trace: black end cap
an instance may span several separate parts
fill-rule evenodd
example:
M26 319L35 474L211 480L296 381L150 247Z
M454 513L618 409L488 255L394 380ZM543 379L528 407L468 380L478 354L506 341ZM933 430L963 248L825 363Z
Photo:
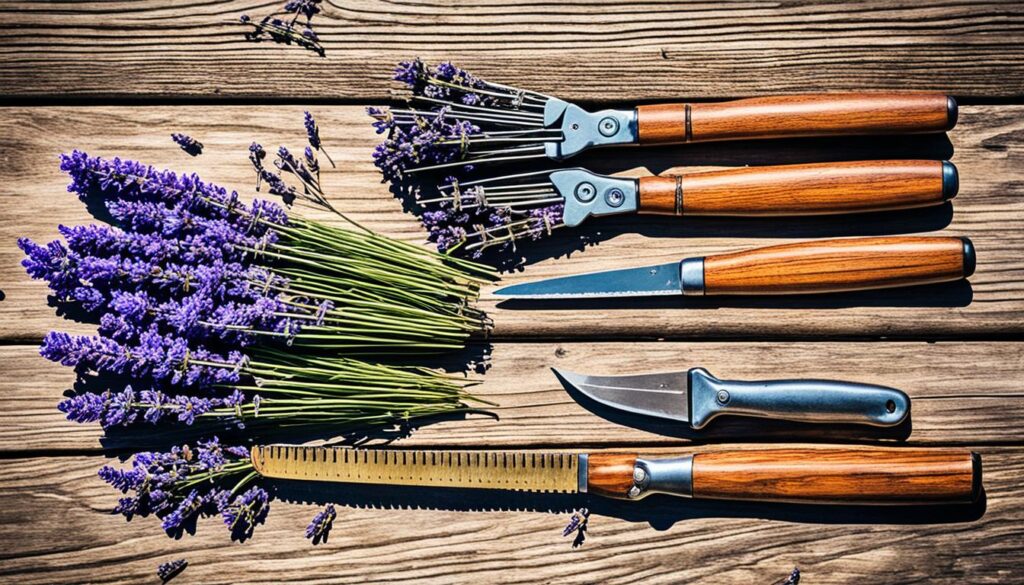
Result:
M973 275L976 268L976 253L973 244L969 238L965 237L961 237L963 248L963 272L965 278Z
M982 459L980 454L975 452L971 452L972 462L972 485L971 502L977 502L981 496L983 487L983 474Z
M950 130L956 126L958 119L958 105L954 97L950 96L947 96L947 122L946 131Z
M959 180L958 171L955 165L948 161L942 161L942 190L943 200L947 201L953 198L957 195L959 188Z

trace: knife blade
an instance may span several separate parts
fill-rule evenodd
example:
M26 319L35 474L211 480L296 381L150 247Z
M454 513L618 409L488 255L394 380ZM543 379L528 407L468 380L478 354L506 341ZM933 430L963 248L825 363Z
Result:
M779 245L714 256L688 258L683 261L637 268L602 271L515 284L496 290L494 295L526 299L607 298L649 296L759 295L810 294L878 289L955 281L971 276L976 266L975 250L969 238L944 237L867 237L803 242Z
M740 381L718 379L702 368L694 368L687 371L620 376L589 376L552 368L555 375L581 393L602 404L623 411L687 423L692 429L699 430L721 415L730 415L826 424L859 424L883 427L896 426L906 419L910 409L910 399L904 392L888 387L850 382L810 379L800 380Z
M656 493L695 498L837 504L914 504L965 503L975 500L980 490L980 458L970 452L945 449L776 449L721 451L655 458L622 453L544 453L501 451L432 451L269 445L252 447L251 460L257 472L265 478L363 484L590 494L619 499L637 500Z

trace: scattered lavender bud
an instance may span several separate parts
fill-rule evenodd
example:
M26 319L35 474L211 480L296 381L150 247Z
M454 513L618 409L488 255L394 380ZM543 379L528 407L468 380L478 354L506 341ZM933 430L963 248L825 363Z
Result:
M310 112L304 111L304 124L307 134L308 141L311 148L316 151L323 153L330 163L332 167L335 167L333 160L323 148L317 124Z
M323 57L325 53L323 46L319 43L319 38L312 28L312 18L321 12L320 5L323 0L290 0L283 7L282 11L267 16L258 22L252 20L249 16L244 14L239 17L239 22L252 28L245 33L246 40L255 41L269 40L283 44L295 44L313 51ZM305 17L305 24L298 24L299 17ZM287 22L278 16L291 15Z
M775 582L773 585L798 585L800 581L800 572L798 568L794 568L790 575L786 578Z
M320 544L322 542L326 543L336 515L334 504L328 504L323 510L316 514L306 529L306 538L310 539L314 545Z
M173 133L171 136L174 142L178 144L184 151L192 156L196 156L202 153L203 145L191 137L187 135L179 133Z
M563 531L563 538L571 534L576 533L573 543L571 547L576 548L582 545L586 538L586 533L588 529L588 524L590 512L587 508L583 508L574 512L569 522Z
M157 570L157 574L162 583L166 583L178 575L186 569L189 563L184 559L176 560L161 564Z

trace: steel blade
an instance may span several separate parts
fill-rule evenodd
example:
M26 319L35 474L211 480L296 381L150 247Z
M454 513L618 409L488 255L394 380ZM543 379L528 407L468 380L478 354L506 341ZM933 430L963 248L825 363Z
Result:
M254 446L251 451L251 460L257 472L268 478L368 484L513 490L518 491L576 493L581 483L585 489L586 473L580 473L581 456L576 454L485 451L446 451L359 449L340 447L312 447L280 445Z
M638 414L675 420L689 423L690 419L688 373L682 372L647 374L624 376L588 376L552 368L555 374L580 392L598 402L617 409Z
M534 281L512 285L496 290L495 295L527 299L588 298L682 295L680 265L679 261L667 264L636 268L596 272Z

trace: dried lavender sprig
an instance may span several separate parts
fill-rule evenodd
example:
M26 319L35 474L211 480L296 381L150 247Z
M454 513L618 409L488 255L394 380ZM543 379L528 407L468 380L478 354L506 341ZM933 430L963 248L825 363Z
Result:
M773 585L798 585L800 581L801 574L800 573L799 568L794 568L789 576L781 580L774 582Z
M183 572L188 567L188 563L184 558L160 564L157 570L157 575L161 582L165 584L175 577Z
M334 161L323 147L318 128L315 120L309 111L304 111L304 125L307 133L307 137L310 147L315 151L323 153L330 163L332 168L336 168ZM315 160L307 153L307 160L311 160L311 166L315 166Z
M314 545L327 542L331 528L337 515L333 504L328 504L323 510L316 514L306 529L306 538L311 540Z
M267 16L258 22L254 21L246 14L241 15L238 20L240 24L253 27L245 35L246 39L252 41L260 41L268 38L279 43L290 44L294 43L317 53L322 57L326 55L324 48L320 43L319 37L312 27L312 18L320 12L320 4L322 0L291 0L284 5L283 10ZM300 32L297 20L302 16L306 16L305 22ZM278 16L291 15L290 21L286 23Z
M203 144L185 134L179 133L172 133L171 136L172 140L180 146L184 151L192 156L196 156L202 153L203 148Z

